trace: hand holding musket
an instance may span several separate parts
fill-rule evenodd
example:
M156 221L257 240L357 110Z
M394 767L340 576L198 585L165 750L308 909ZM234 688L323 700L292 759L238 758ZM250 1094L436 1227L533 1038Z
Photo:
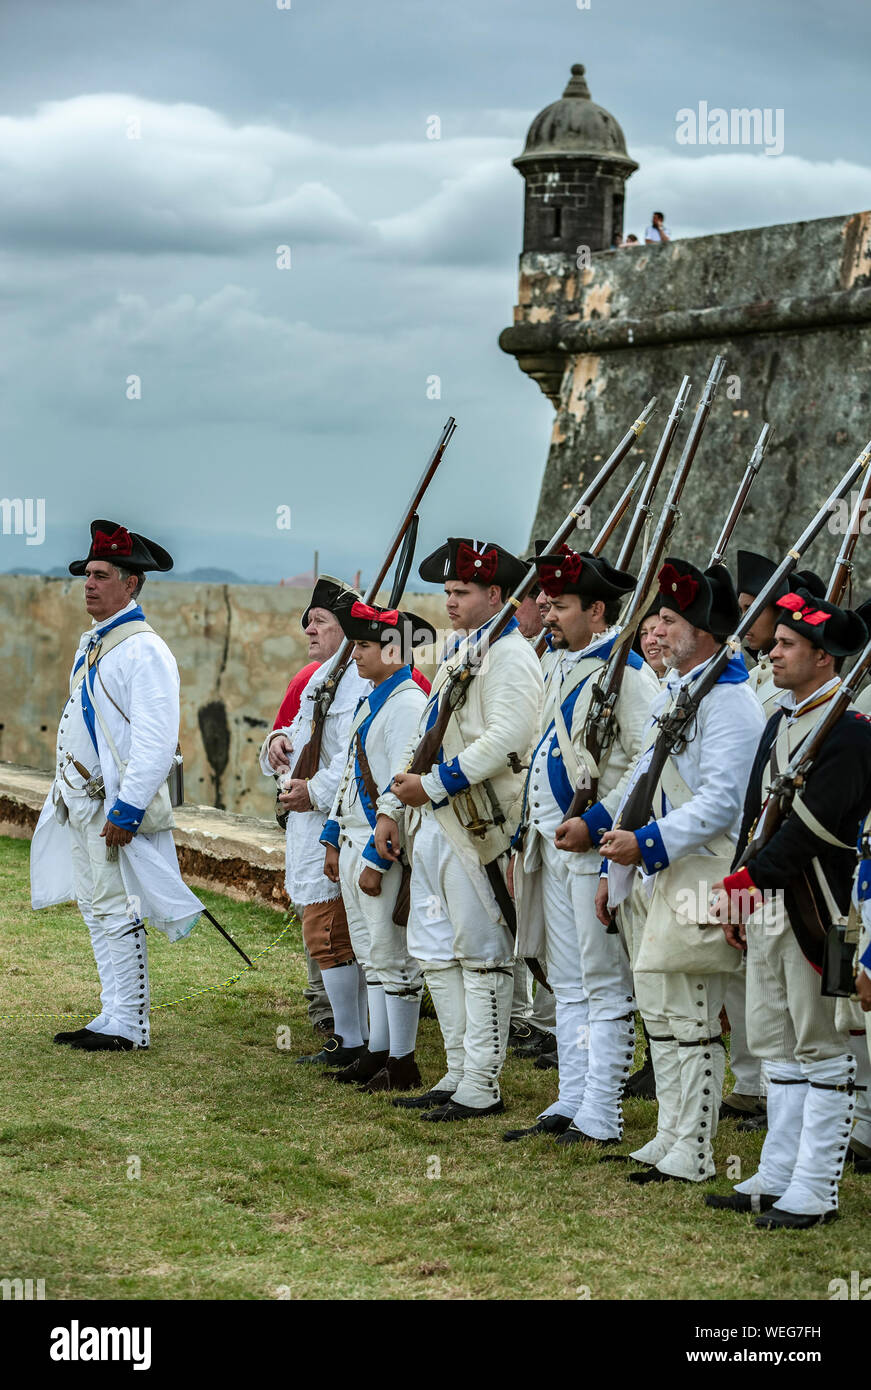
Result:
M418 774L427 774L436 762L448 723L454 711L464 703L469 683L482 667L490 646L503 632L537 580L538 571L532 563L521 582L485 631L467 653L446 684L440 698L438 714L433 725L423 736L407 771ZM641 414L625 434L612 454L589 484L546 547L548 553L558 550L575 529L578 523L642 433L655 409L657 397L652 397Z
M346 637L331 662L330 672L319 688L314 699L315 708L310 739L301 753L293 772L294 780L306 780L314 776L319 768L324 724L341 679L349 662L354 643ZM456 429L455 418L450 416L407 506L378 572L364 595L364 603L373 603L400 548L408 534L416 535L417 510L442 460L443 455ZM405 583L411 558L407 551L400 563L404 576L399 586ZM398 604L401 594L395 585L391 598L393 607Z
M746 611L733 636L727 640L691 685L683 687L673 708L660 722L660 731L646 772L639 779L630 793L619 819L622 829L637 830L650 820L653 794L659 782L667 757L681 745L696 715L700 702L716 684L733 654L739 652L744 639L763 610L773 602L784 581L796 569L803 555L829 520L834 503L847 494L871 462L871 439L844 475L837 487L819 510Z

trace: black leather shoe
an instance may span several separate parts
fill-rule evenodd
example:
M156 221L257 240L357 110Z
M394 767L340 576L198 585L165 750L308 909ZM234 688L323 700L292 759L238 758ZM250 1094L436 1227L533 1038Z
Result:
M528 1060L533 1060L544 1052L551 1052L554 1047L554 1038L552 1034L536 1028L532 1028L530 1037L524 1041L519 1040L513 1044L509 1042L509 1047L515 1057Z
M767 1113L763 1113L753 1116L748 1116L739 1120L736 1126L737 1131L743 1133L763 1131L767 1129Z
M608 1147L616 1145L622 1141L618 1138L610 1138L606 1139L596 1138L588 1135L571 1123L564 1133L557 1138L556 1143L561 1146L570 1146L582 1142L595 1147Z
M558 1055L556 1050L540 1052L534 1062L534 1067L539 1070L543 1070L558 1069Z
M465 1120L505 1113L504 1101L500 1100L491 1105L480 1109L463 1105L451 1100L444 1105L425 1114L421 1118L426 1121L439 1122L447 1122Z
M121 1036L102 1033L91 1033L85 1037L73 1041L69 1044L73 1049L92 1051L105 1050L110 1051L148 1050L147 1046L140 1047L130 1039Z
M653 1165L644 1160L640 1160L632 1156L632 1154L609 1154L601 1157L598 1162L603 1164L608 1163L630 1162L638 1164L645 1168L651 1168Z
M370 1052L368 1047L364 1047L362 1053L349 1065L341 1070L335 1072L332 1078L335 1082L343 1084L365 1084L383 1068L388 1058L388 1051Z
M540 1118L535 1124L529 1127L520 1129L512 1129L504 1132L502 1137L505 1142L513 1142L530 1135L544 1134L561 1136L571 1124L570 1118L555 1114Z
M764 1212L771 1208L778 1199L776 1195L766 1194L749 1194L736 1192L728 1195L712 1194L706 1194L704 1198L705 1205L711 1208L730 1210L743 1213L757 1212Z
M663 1183L671 1181L686 1182L690 1180L665 1173L654 1166L647 1169L627 1175L627 1180L636 1184L643 1185L651 1183Z
M858 1175L866 1175L871 1173L871 1159L865 1158L856 1158L852 1164L852 1171Z
M344 1047L340 1035L334 1035L325 1042L322 1049L316 1054L300 1056L295 1059L296 1064L314 1064L332 1068L343 1068L348 1066L368 1050L365 1043L355 1047Z
M513 1051L518 1047L527 1045L536 1040L536 1035L540 1032L525 1021L511 1023L509 1027L508 1048Z
M758 1217L755 1223L756 1227L762 1229L808 1229L815 1226L829 1223L837 1219L839 1214L836 1208L820 1214L799 1214L773 1208L763 1216Z
M398 1097L392 1100L393 1105L401 1108L429 1110L446 1104L453 1097L453 1092L438 1090L431 1090L422 1095L414 1097Z
M96 1033L86 1028L82 1028L71 1032L63 1032L56 1034L53 1038L54 1044L71 1044L80 1039L96 1036Z
M642 1066L628 1078L623 1091L624 1097L631 1097L647 1099L656 1099L656 1085L652 1062L648 1056Z

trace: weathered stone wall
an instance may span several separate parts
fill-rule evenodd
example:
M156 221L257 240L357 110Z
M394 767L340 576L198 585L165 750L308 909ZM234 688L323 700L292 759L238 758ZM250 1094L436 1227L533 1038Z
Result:
M716 352L727 356L726 370L686 492L674 549L705 563L764 420L774 425L773 439L742 520L737 545L777 553L784 551L871 436L871 213L865 213L595 254L587 267L562 254L523 253L514 328L504 330L499 343L555 402L556 416L533 535L550 535L580 491L579 478L589 479L652 394L659 397L659 409L633 457L650 459L683 374L692 377L694 407ZM809 552L809 563L828 576L841 536L826 531ZM864 597L871 586L871 552L859 542L856 583ZM594 525L626 481L619 474L593 516ZM672 468L689 425L689 410L672 453Z
M283 587L158 582L146 583L141 599L147 618L168 643L179 664L182 695L181 741L185 760L186 801L262 817L272 816L273 784L261 774L256 758L263 736L272 724L290 677L307 662L307 642L299 625L310 591ZM4 575L0 577L0 760L48 770L53 766L58 716L67 696L70 665L79 634L91 624L83 604L83 580ZM438 594L408 596L408 606L437 626L445 625L443 601Z

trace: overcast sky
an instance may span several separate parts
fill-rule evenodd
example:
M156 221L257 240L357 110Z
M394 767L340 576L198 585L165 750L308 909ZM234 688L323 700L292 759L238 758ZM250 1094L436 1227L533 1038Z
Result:
M423 514L419 555L451 533L483 535L519 549L526 543L548 444L553 408L496 343L513 316L524 184L512 165L534 113L560 96L573 62L585 62L592 97L617 117L639 169L628 185L626 229L642 236L651 206L664 207L677 237L845 213L871 206L871 167L865 110L871 8L846 0L661 0L588 0L422 0L227 0L0 0L4 83L0 109L0 416L3 444L0 497L45 498L46 536L41 547L0 533L0 568L49 568L86 552L89 519L106 515L169 545L180 570L215 564L267 582L310 568L314 549L328 572L371 572L448 413L460 426ZM702 100L711 106L783 108L784 154L678 146L675 113ZM131 375L141 377L141 400L126 399ZM275 526L279 507L291 507L290 531ZM291 269L276 267L280 245L290 246ZM441 378L441 400L426 397L430 377ZM441 121L441 140L427 139L427 120Z

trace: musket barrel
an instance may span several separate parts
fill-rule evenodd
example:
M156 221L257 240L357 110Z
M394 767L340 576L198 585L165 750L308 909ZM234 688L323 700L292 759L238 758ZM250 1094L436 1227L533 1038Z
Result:
M710 559L709 566L722 563L729 542L746 503L747 498L761 466L772 432L770 424L765 422L753 450L742 480Z

